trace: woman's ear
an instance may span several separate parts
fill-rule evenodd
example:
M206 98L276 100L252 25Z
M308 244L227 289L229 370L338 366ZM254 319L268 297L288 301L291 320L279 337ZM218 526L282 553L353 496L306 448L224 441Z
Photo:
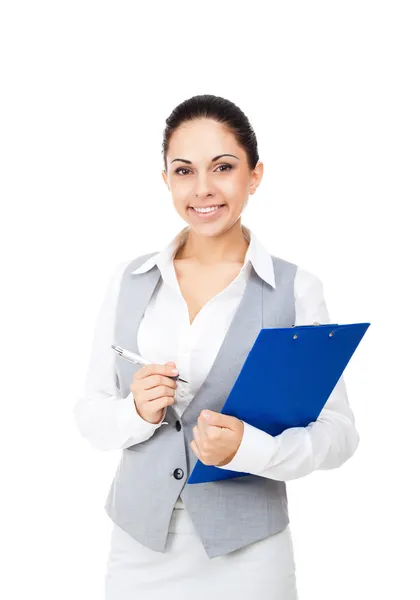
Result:
M170 187L168 181L167 174L165 170L162 170L162 177L169 191L170 191Z
M250 194L254 194L258 187L261 181L263 176L264 166L262 162L258 161L253 171L251 176L250 189Z

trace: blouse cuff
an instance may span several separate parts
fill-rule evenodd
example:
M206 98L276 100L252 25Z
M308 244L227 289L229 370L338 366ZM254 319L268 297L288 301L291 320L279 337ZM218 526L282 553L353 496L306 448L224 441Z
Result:
M219 468L253 474L257 474L265 469L269 463L275 451L275 440L273 436L243 421L244 427L243 437L237 452L231 461L225 465L217 467Z

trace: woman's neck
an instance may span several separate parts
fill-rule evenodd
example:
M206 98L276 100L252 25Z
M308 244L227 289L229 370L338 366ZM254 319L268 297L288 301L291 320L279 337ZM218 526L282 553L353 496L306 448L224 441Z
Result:
M232 228L218 236L200 236L190 229L187 234L185 243L179 248L174 257L177 260L186 260L204 266L209 266L222 263L243 263L249 246L249 242L244 235L241 223L238 221Z

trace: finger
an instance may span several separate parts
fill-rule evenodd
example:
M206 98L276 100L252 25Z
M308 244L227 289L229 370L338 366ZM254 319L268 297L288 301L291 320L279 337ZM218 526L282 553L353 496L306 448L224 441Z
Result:
M197 457L198 458L200 458L200 452L195 441L193 440L191 443L191 447L193 451Z
M205 421L201 418L198 418L197 423L198 431L203 444L204 440L208 440L208 437L207 432L208 426Z
M163 375L152 375L144 379L143 384L143 388L147 390L161 385L165 385L174 389L177 387L177 383L171 378L167 377Z
M194 441L198 449L201 450L201 437L197 427L193 427L193 433Z
M207 411L206 409L205 413L209 412L210 417L207 419L201 416L199 417L204 419L208 426L213 426L228 429L235 430L235 424L236 418L231 416L216 412L212 411Z
M169 364L165 365L150 363L142 367L135 373L135 377L141 379L147 377L151 375L164 375L168 377L173 377L178 373L172 373L174 366Z
M157 386L144 391L145 396L149 401L160 397L167 396L175 396L175 392L174 389L166 386Z

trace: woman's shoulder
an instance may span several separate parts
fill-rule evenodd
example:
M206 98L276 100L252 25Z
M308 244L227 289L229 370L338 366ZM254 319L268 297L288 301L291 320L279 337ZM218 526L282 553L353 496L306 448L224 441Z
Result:
M321 298L323 297L323 282L316 274L309 270L301 267L296 270L294 285L296 299L297 298L303 298L309 295Z
M295 280L295 286L302 292L309 288L318 287L322 286L322 281L315 273L292 262L281 257L272 255L274 270L287 270L294 274Z
M140 267L153 256L157 253L156 251L140 255L134 258L126 259L120 261L117 265L116 270L115 268L116 273L121 275L127 271L134 271Z

